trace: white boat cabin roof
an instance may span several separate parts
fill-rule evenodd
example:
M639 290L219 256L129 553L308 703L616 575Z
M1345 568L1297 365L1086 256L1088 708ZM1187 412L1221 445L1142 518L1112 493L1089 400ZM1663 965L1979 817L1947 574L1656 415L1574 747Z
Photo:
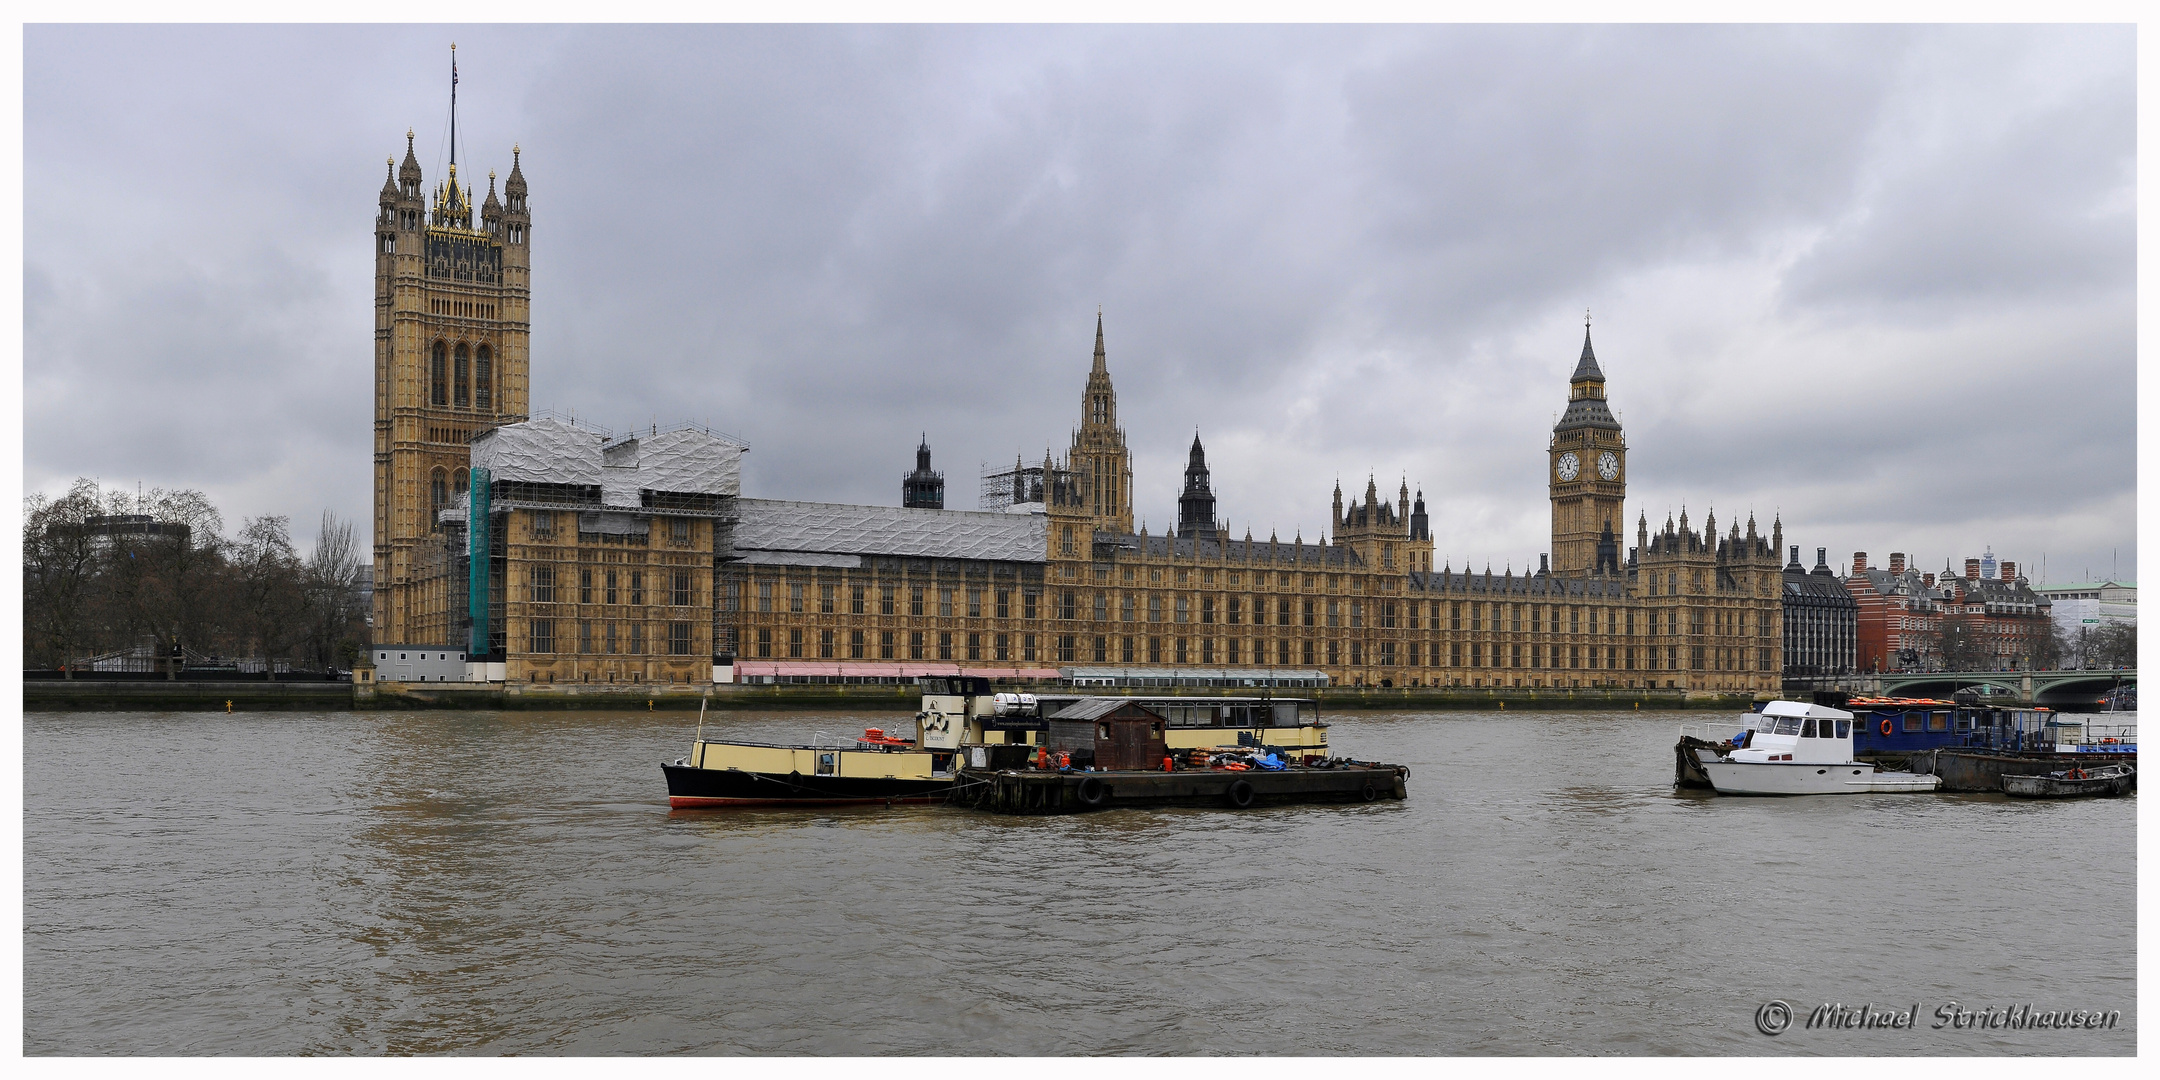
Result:
M1801 718L1812 717L1819 719L1852 719L1856 714L1824 706L1799 702L1779 700L1771 702L1765 705L1760 714L1764 716Z

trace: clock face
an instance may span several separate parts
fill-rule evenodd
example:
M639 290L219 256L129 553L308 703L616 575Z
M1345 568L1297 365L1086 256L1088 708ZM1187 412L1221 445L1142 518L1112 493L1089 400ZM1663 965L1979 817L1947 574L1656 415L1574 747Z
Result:
M1578 476L1580 469L1580 462L1575 452L1566 452L1557 460L1556 471L1559 478L1564 481L1572 481Z
M1612 481L1617 477L1619 470L1619 461L1614 453L1608 451L1600 454L1597 460L1597 467L1600 477L1607 481Z

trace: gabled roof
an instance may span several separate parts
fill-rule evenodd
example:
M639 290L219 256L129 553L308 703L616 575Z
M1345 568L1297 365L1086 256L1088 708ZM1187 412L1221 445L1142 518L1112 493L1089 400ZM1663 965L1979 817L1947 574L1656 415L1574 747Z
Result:
M1088 697L1072 703L1046 719L1055 720L1094 720L1115 712L1128 705L1145 712L1152 713L1129 697Z

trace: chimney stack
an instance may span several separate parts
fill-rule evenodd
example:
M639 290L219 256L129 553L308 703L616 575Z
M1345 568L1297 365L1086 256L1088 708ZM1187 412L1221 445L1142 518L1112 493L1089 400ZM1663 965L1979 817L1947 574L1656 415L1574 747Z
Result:
M1965 562L1965 579L1971 581L1977 581L1980 577L1981 560L1977 558L1967 558Z
M1905 554L1900 552L1892 552L1889 557L1889 571L1893 574L1902 574L1906 568Z
M1851 573L1856 576L1867 569L1867 554L1863 551L1856 551L1853 555L1851 566Z
M2005 581L2013 581L2017 578L2016 569L2016 563L2011 561L2004 561L2000 563L1999 577Z

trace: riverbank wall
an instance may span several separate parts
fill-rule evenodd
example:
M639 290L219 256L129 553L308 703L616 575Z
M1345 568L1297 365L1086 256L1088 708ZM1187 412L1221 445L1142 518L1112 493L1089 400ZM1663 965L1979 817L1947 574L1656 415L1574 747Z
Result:
M702 686L635 684L133 682L81 679L26 682L24 693L25 710L149 711L304 710L432 710L436 709L629 711L636 710L696 710L703 700L713 710L914 712L919 706L920 690L905 684L719 685L707 690ZM1278 696L1318 698L1324 711L1405 710L1562 712L1567 711L1744 710L1758 698L1746 693L1610 688L1411 688L1337 687L1283 692ZM1088 693L1104 696L1152 696L1161 692L1129 688L1086 688ZM1180 697L1252 696L1253 691L1184 689Z

